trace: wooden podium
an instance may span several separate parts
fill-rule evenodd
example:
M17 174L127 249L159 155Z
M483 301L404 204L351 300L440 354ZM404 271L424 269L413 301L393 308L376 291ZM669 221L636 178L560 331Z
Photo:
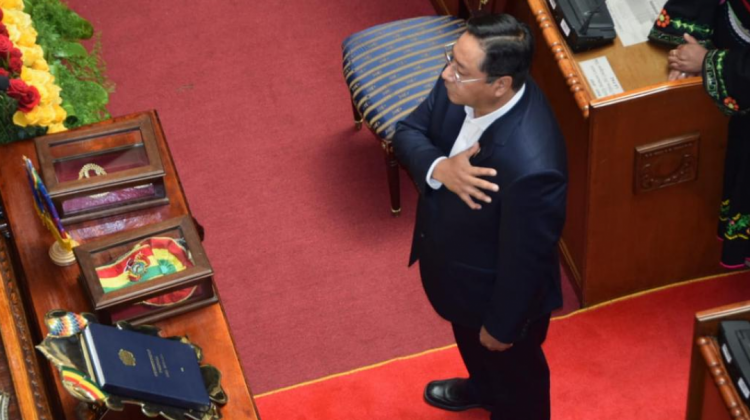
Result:
M530 25L537 40L532 75L550 100L567 142L569 170L569 183L567 219L560 248L579 289L582 305L587 306L643 290L722 272L719 265L720 247L716 232L720 202L727 121L703 90L700 77L667 83L667 50L646 42L625 48L617 39L615 44L583 53L573 54L566 44L544 0L508 2L508 12ZM607 58L625 93L596 99L579 65L582 61L603 56Z
M729 305L697 313L695 318L689 382L688 399L686 420L750 420L750 411L742 402L728 374L722 359L716 339L719 333L719 322L726 320L750 320L750 301L741 303Z

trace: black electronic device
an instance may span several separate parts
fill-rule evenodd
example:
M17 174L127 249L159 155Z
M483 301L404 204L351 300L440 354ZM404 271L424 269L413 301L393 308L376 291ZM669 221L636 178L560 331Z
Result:
M750 321L722 321L720 325L719 344L722 356L728 371L730 377L739 395L746 405L750 404Z
M549 6L555 19L572 51L579 52L608 44L614 41L616 34L613 21L606 4L606 0L547 0Z

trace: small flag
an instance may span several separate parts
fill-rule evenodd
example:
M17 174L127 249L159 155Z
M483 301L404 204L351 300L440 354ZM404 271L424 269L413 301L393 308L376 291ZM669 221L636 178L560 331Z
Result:
M70 237L63 227L55 207L46 189L31 160L24 156L24 163L34 200L34 204L36 211L43 223L53 235L61 247L66 251L71 252L73 247L77 245L76 241Z

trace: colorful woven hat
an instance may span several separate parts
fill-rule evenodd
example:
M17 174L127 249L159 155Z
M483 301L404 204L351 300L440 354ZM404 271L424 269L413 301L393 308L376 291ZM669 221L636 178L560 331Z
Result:
M49 331L49 335L57 337L68 337L81 332L88 322L84 317L76 313L70 312L66 312L58 316L54 316L46 317L45 322L47 325Z

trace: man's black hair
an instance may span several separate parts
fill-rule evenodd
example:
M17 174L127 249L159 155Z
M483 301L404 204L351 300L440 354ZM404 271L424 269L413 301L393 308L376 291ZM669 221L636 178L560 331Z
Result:
M524 84L528 75L534 48L534 41L530 29L526 24L519 22L512 16L505 14L476 16L467 21L467 32L479 40L481 47L486 55L480 66L480 70L488 75L487 82L491 83L501 76L512 76L512 87L515 92Z

